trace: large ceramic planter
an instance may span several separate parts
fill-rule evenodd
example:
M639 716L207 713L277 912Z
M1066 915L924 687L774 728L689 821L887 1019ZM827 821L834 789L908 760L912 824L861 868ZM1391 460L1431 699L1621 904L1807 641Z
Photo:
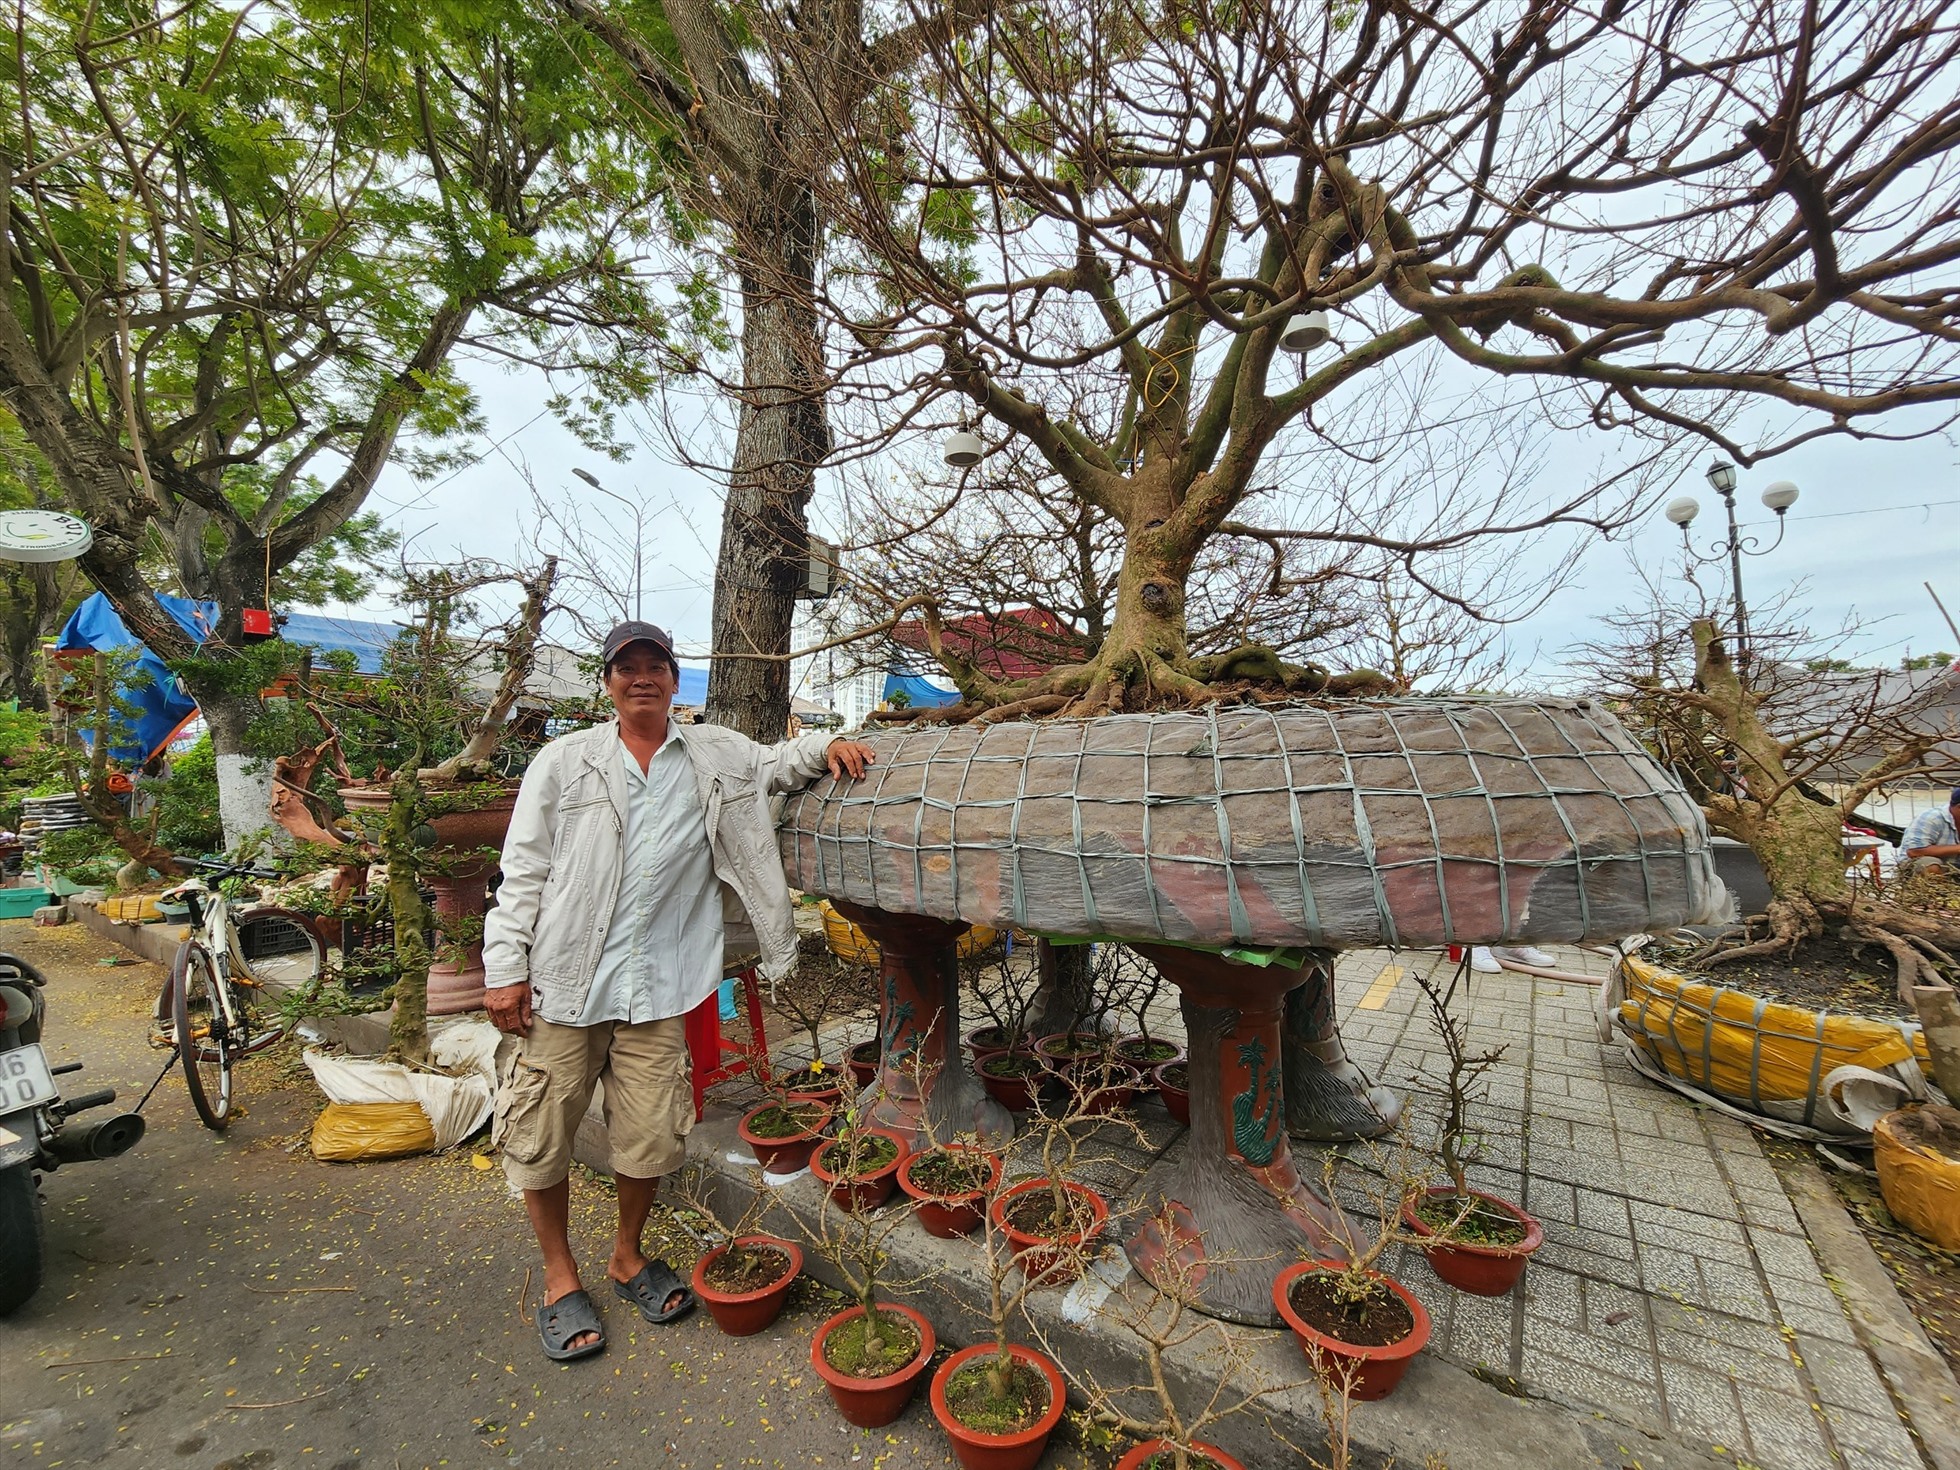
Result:
M863 1316L863 1306L854 1306L834 1315L820 1327L811 1342L811 1364L826 1385L841 1416L852 1425L869 1430L889 1425L904 1413L938 1343L932 1325L919 1313L898 1303L880 1303L880 1311L895 1313L911 1321L918 1333L921 1347L913 1359L897 1371L877 1378L860 1378L841 1372L829 1363L824 1349L832 1332Z
M828 1104L810 1100L806 1104L817 1114L809 1127L794 1135L779 1137L766 1137L753 1132L750 1120L778 1104L768 1103L745 1114L738 1124L738 1136L754 1153L766 1173L777 1175L793 1174L806 1167L833 1113Z
M1354 1400L1369 1401L1386 1397L1398 1385L1415 1355L1426 1345L1432 1332L1429 1316L1418 1299L1392 1278L1372 1272L1376 1279L1396 1295L1409 1310L1415 1326L1399 1341L1379 1346L1354 1344L1326 1334L1300 1318L1289 1299L1294 1281L1317 1270L1341 1271L1345 1263L1335 1260L1296 1263L1280 1273L1273 1286L1274 1306L1295 1335L1310 1364L1328 1375L1337 1388L1349 1373L1353 1375L1346 1394Z
M908 1158L909 1151L904 1137L890 1129L869 1127L862 1132L891 1140L896 1150L894 1157L886 1164L854 1176L840 1175L835 1169L842 1140L826 1140L812 1151L809 1161L811 1172L827 1186L831 1198L839 1207L855 1213L869 1212L882 1206L894 1192L898 1171Z
M786 1254L789 1264L781 1277L768 1286L740 1293L722 1291L707 1284L706 1269L727 1250L727 1246L717 1247L698 1260L691 1275L691 1287L725 1335L736 1337L755 1335L770 1326L779 1315L804 1261L801 1250L794 1243L770 1236L740 1236L737 1243L768 1245Z
M1072 1181L1064 1181L1062 1188L1072 1196L1086 1203L1092 1215L1088 1227L1067 1236L1046 1236L1026 1233L1007 1222L1015 1203L1032 1192L1045 1191L1050 1187L1045 1179L1031 1179L1015 1186L995 1198L991 1210L993 1224L1003 1232L1013 1248L1017 1264L1030 1282L1036 1285L1054 1285L1080 1276L1092 1247L1108 1222L1108 1206L1096 1192Z
M430 853L444 862L445 871L428 875L425 880L434 893L438 933L474 932L472 938L460 945L439 937L428 977L427 1008L429 1016L458 1014L483 1009L484 993L481 923L487 908L488 880L497 867L497 858L484 854L487 849L501 850L518 794L515 782L504 786L484 785L482 804L434 817L429 823L438 838ZM341 788L338 793L349 811L384 817L393 797L386 786ZM469 786L445 789L470 794Z
M998 1435L967 1428L954 1417L946 1396L946 1384L974 1359L994 1352L992 1344L980 1344L953 1354L935 1372L931 1382L930 1399L935 1416L951 1441L957 1458L964 1470L1034 1470L1066 1406L1064 1382L1053 1364L1037 1351L1014 1343L1008 1349L1018 1361L1039 1371L1048 1382L1049 1407L1034 1425L1018 1433Z
M1539 1221L1509 1201L1480 1191L1470 1191L1479 1204L1515 1220L1525 1231L1524 1239L1514 1246L1494 1246L1465 1242L1441 1243L1423 1248L1426 1258L1440 1279L1459 1290L1478 1295L1496 1297L1509 1293L1521 1278L1530 1255L1543 1243L1544 1233ZM1426 1238L1436 1233L1417 1214L1412 1200L1403 1204L1403 1222L1415 1233ZM1455 1198L1453 1186L1444 1185L1426 1191L1428 1198Z
M935 1194L913 1180L912 1170L930 1154L913 1154L903 1159L898 1170L898 1187L917 1204L917 1218L928 1233L940 1238L951 1239L970 1233L982 1223L987 1195L998 1185L1003 1163L998 1156L981 1150L955 1147L945 1151L963 1153L984 1159L988 1166L988 1176L984 1185L977 1189L954 1195Z
M1143 1470L1153 1456L1174 1454L1174 1449L1167 1441L1151 1440L1138 1445L1125 1454L1114 1470ZM1193 1441L1191 1449L1212 1461L1218 1470L1246 1470L1244 1463L1215 1446L1202 1441Z

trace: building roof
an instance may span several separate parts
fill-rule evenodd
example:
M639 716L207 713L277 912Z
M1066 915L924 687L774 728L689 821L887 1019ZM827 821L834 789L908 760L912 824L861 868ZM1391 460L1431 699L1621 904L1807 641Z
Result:
M1005 609L996 614L973 613L946 621L942 638L948 652L973 664L982 672L994 678L1017 679L1037 677L1062 664L1080 662L1089 655L1088 637L1051 611L1031 605ZM924 621L916 618L900 623L892 632L893 640L906 649L923 653L928 649Z

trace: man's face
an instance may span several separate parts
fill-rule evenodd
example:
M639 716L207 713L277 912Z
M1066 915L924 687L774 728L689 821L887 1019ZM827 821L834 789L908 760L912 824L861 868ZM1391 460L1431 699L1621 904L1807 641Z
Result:
M622 714L645 715L669 710L677 690L677 677L670 662L649 643L637 642L628 645L616 656L603 683L615 706Z

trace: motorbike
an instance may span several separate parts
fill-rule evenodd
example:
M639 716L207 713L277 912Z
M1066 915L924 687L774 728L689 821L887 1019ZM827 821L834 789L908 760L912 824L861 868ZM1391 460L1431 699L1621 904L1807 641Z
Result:
M34 1296L42 1280L45 1232L37 1175L73 1163L117 1157L135 1145L144 1134L144 1119L136 1111L116 1114L83 1126L74 1121L79 1113L112 1105L117 1095L111 1086L63 1097L55 1077L81 1071L81 1061L51 1067L40 1043L46 1014L45 979L31 963L0 952L0 1317L14 1312Z

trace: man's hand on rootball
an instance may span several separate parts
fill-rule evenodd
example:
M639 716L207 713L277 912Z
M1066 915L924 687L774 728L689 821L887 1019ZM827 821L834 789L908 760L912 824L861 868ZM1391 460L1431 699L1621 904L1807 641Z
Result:
M862 778L876 758L872 748L861 742L840 738L828 745L826 759L831 778L837 780Z
M520 1036L527 1035L531 1028L533 1015L531 987L529 982L485 988L485 1009L493 1023L500 1031Z

